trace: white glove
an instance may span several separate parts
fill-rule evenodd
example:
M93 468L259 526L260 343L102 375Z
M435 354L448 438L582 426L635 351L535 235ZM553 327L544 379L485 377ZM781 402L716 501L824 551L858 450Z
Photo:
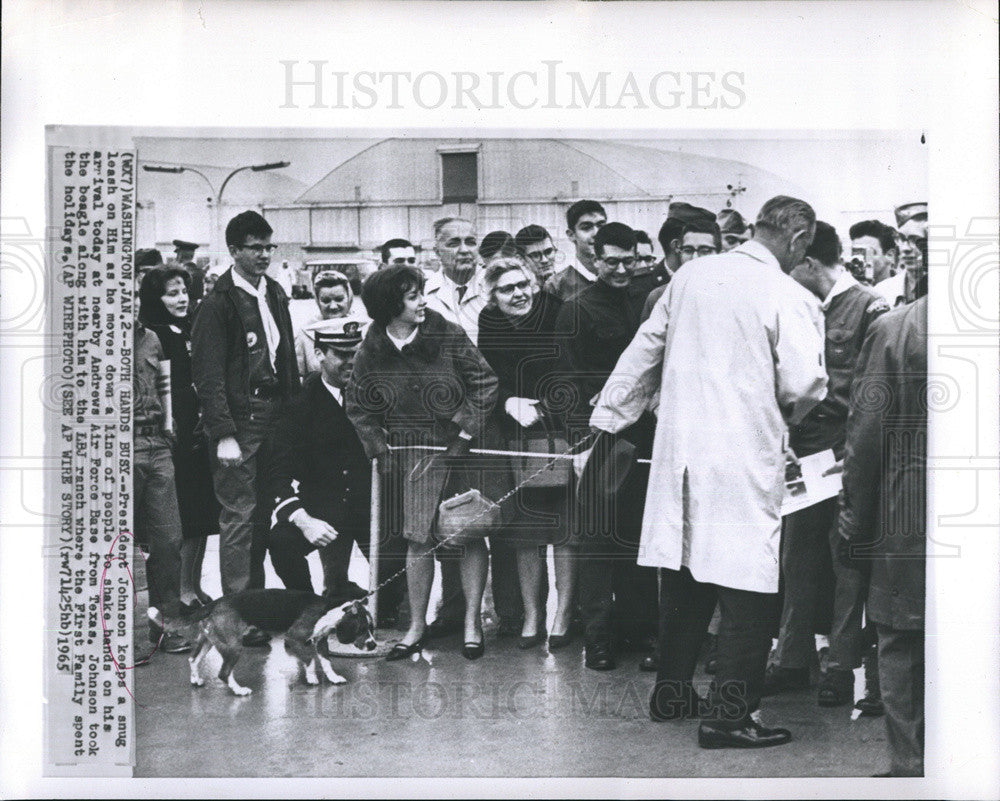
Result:
M573 456L573 467L575 476L578 480L580 478L593 450L593 445L592 447Z
M300 508L293 513L289 518L302 532L306 539L313 545L323 548L337 538L338 532L327 522L311 516Z
M505 404L505 411L523 427L527 428L536 423L541 418L537 408L538 400L515 397L510 397Z

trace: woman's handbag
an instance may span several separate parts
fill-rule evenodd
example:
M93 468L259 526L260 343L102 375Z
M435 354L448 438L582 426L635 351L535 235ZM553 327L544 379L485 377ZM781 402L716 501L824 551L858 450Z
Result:
M478 489L471 489L440 502L438 514L438 522L435 533L436 539L456 544L483 538L499 525L501 518L501 510L500 506L484 496Z
M568 459L544 459L542 455L566 454L569 449L568 440L561 434L556 432L555 428L549 419L543 415L540 419L541 426L533 426L534 431L528 430L510 442L515 450L540 454L539 457L516 456L511 457L516 485L523 488L547 488L568 486L573 478L572 460Z

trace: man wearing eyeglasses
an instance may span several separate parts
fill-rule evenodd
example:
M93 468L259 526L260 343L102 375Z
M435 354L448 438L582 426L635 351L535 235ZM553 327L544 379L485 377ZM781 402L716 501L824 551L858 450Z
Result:
M892 307L912 302L919 295L918 286L926 276L921 246L926 243L928 212L927 204L923 202L914 202L897 207L894 211L898 229L897 245L899 270L895 275L875 284L875 291L884 297Z
M379 248L381 261L380 269L391 266L415 266L417 262L415 247L407 239L395 238L387 241Z
M226 229L226 241L234 265L217 280L214 291L202 302L192 330L192 378L202 409L202 423L210 448L215 493L222 507L220 518L220 568L223 594L264 586L263 566L267 530L258 506L257 479L257 455L282 406L300 387L287 295L278 283L266 274L275 245L271 244L272 228L260 214L248 210L231 219ZM250 632L243 643L260 646L269 639L261 632Z
M547 229L540 225L532 224L519 230L515 236L515 244L525 252L529 259L532 268L539 281L540 285L544 286L546 281L555 273L555 265L560 254L555 246Z
M656 662L650 651L656 628L656 581L654 572L636 565L644 479L634 470L614 493L581 491L579 597L585 628L585 667L601 672L616 668L616 645L628 643L646 651L639 661L642 670L655 670ZM575 384L576 405L567 418L571 429L588 430L594 401L617 362L638 329L643 298L629 291L636 266L636 233L623 223L614 222L603 225L593 238L594 263L598 279L561 307L556 323L556 340L565 342L559 371ZM651 444L651 420L638 423L626 436L642 448L642 426L647 426Z

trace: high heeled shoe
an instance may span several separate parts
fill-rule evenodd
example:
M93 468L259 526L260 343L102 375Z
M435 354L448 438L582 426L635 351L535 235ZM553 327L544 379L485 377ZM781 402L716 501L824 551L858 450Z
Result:
M395 643L385 657L386 661L396 661L404 659L414 654L421 652L423 647L423 637L414 643L409 645L399 642Z
M540 627L534 635L521 635L518 644L518 648L522 650L528 650L544 642L548 636L546 631L544 628Z
M471 661L479 659L484 655L485 649L484 641L480 640L479 642L468 641L463 644L462 653L465 658Z

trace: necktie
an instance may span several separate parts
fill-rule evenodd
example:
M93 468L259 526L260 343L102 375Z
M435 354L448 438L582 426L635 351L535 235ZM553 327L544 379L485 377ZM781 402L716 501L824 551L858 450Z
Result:
M463 300L467 290L467 285L458 285L456 288L457 291L458 303L461 304Z

